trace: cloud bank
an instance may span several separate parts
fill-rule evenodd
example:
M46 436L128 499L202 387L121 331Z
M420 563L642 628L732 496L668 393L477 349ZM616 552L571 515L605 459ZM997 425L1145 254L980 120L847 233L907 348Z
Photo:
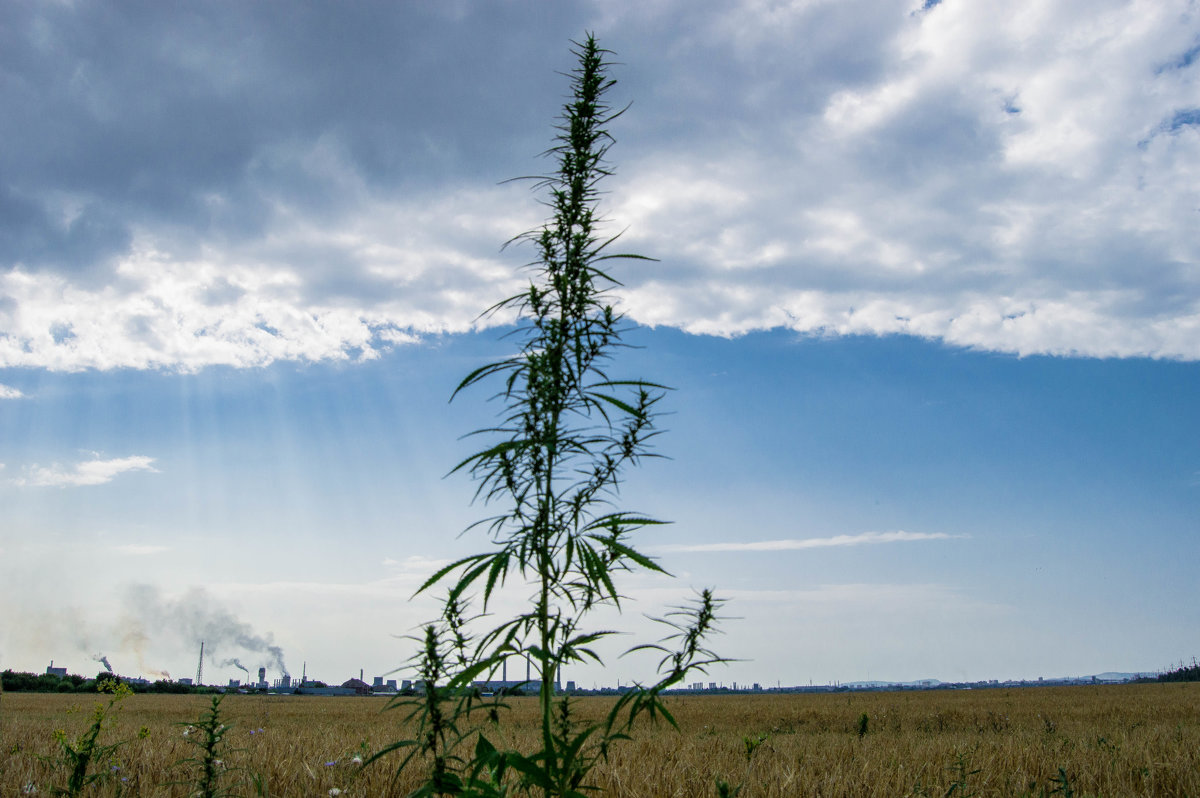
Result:
M639 323L725 337L774 327L821 335L912 335L966 347L1011 353L1200 359L1200 104L1197 91L1200 16L1189 0L901 4L884 0L783 4L762 2L563 2L553 9L503 5L293 6L285 26L263 5L122 8L87 2L15 6L0 34L0 137L0 366L60 370L264 365L277 360L357 360L432 334L471 330L480 311L519 287L523 253L499 252L499 244L538 223L542 210L523 188L498 181L536 171L564 85L554 70L569 67L566 40L590 28L620 54L618 99L636 104L617 125L619 170L605 209L628 246L662 262L623 270L622 306Z

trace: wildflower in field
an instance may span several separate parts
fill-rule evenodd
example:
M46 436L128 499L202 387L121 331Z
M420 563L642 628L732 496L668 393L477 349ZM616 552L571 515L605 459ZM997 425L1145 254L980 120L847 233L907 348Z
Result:
M364 763L361 756L355 755L351 760L352 764L360 766Z
M328 790L328 794L331 798L335 798L341 794L341 790L335 787Z
M325 766L328 767L335 766L337 763L336 759L335 761L329 761L325 762Z

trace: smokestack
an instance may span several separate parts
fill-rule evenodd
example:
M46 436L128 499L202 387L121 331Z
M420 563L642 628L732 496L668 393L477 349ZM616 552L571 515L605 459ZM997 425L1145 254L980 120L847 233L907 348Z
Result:
M531 661L527 654L526 660L527 658L527 667L526 680L527 682L531 680Z
M507 683L507 657L502 662L502 681Z

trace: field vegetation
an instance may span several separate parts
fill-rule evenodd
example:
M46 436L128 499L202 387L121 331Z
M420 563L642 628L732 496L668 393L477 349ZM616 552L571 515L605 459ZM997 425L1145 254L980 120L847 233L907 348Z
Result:
M741 788L741 798L764 796L1200 796L1200 683L955 691L663 697L680 726L647 726L592 771L593 780L606 796L714 796L717 779ZM220 750L221 785L233 795L312 796L406 796L424 776L415 770L396 781L386 761L362 768L370 753L413 730L399 727L399 713L382 711L382 699L230 695L220 706L226 728ZM132 695L118 702L99 738L101 746L126 741L91 767L105 776L83 793L98 796L183 796L195 794L194 739L211 700L203 696ZM94 700L71 694L4 694L0 702L0 795L48 794L69 780L55 732L75 740L91 725ZM504 722L488 731L493 740L517 748L534 744L540 735L540 710L537 698L513 698ZM614 700L596 697L573 702L581 718L602 719ZM196 719L190 729L179 720Z
M100 674L92 684L108 691L84 697L87 681L33 676L15 690L57 690L0 697L0 795L191 796L513 796L848 796L1200 796L1200 686L1190 683L1010 690L705 696L669 694L686 677L723 661L707 647L722 602L707 590L665 616L666 638L634 647L660 655L658 674L620 697L563 697L552 690L563 670L582 662L600 662L594 643L614 632L589 628L594 609L622 604L614 577L631 570L664 570L634 547L634 532L662 522L615 506L626 469L654 456L655 421L667 388L649 380L609 374L627 325L615 307L613 262L647 259L608 249L618 238L602 236L601 181L611 175L609 125L624 112L607 104L609 55L590 35L572 50L578 61L549 156L556 170L534 181L552 215L542 227L514 238L535 248L528 287L484 313L515 311L515 353L468 373L454 393L485 385L502 407L494 426L476 431L485 446L453 469L471 474L490 516L472 527L487 534L490 548L438 570L420 590L445 589L443 612L423 628L421 653L410 663L424 690L395 700L264 695L139 695ZM471 684L495 676L509 657L524 657L537 671L538 696L482 705ZM492 617L494 591L506 587L530 589L529 611L507 618Z

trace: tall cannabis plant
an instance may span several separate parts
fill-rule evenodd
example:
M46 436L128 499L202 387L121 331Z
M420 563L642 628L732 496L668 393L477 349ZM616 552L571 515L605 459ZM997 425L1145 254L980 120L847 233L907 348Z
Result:
M658 695L689 672L718 660L703 645L716 617L717 602L706 591L690 606L663 620L672 627L671 644L640 646L661 652L661 673L653 683L624 695L604 723L577 727L568 698L555 695L563 666L601 659L594 644L611 633L586 628L591 609L621 605L614 575L631 569L664 570L633 547L630 533L659 521L614 507L623 470L652 454L656 409L666 389L650 380L612 377L608 367L622 344L623 318L612 306L610 291L619 284L605 270L612 260L646 260L638 255L609 252L615 238L600 235L599 184L612 173L605 158L614 141L607 128L625 109L614 109L604 98L616 82L608 75L607 52L590 36L572 50L579 64L571 73L571 93L558 124L556 143L547 153L557 165L554 175L535 179L553 213L545 226L516 237L536 249L528 289L497 304L489 312L516 311L516 353L468 373L453 395L486 382L497 386L504 409L496 426L474 432L488 443L453 469L470 473L478 482L476 497L499 512L476 525L487 530L494 547L440 569L421 589L448 584L445 617L427 629L417 667L425 674L454 672L444 687L426 683L424 697L409 704L424 733L416 739L396 744L431 764L425 794L487 794L515 787L553 795L580 795L593 766L642 714L670 718ZM539 751L499 751L467 717L481 705L469 689L473 680L498 673L505 658L515 655L535 663L540 688L541 734ZM466 607L475 599L486 614L500 588L512 581L531 590L528 610L475 634ZM429 661L455 661L448 667Z

